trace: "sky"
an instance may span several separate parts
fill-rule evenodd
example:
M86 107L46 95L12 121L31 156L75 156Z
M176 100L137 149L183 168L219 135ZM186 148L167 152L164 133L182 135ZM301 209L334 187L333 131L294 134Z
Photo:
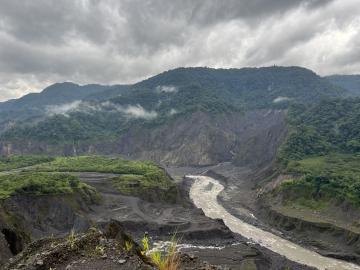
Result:
M338 74L360 74L360 0L164 0L0 0L0 101L18 97L30 92L37 92L55 82L71 81L81 84L95 83L106 84L133 83L164 71L178 67L203 66L218 68L234 68L279 65L289 65L303 66L313 70L321 75Z

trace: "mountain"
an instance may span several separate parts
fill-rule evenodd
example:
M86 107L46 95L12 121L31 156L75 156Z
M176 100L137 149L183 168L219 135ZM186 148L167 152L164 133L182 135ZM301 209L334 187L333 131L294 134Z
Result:
M209 90L217 96L225 99L230 102L235 99L242 104L246 109L265 108L272 107L279 103L285 103L291 100L299 102L311 102L325 97L342 95L344 90L331 84L310 70L299 67L283 67L271 66L273 67L253 68L230 69L192 68L180 68L162 73L149 79L134 85L135 89L149 89L155 91L170 92L175 90L186 89L192 87L196 87L202 90Z
M27 119L13 123L0 136L3 153L44 153L74 155L81 153L94 153L121 154L137 158L144 158L167 164L198 165L211 164L226 161L232 161L240 164L255 160L259 163L266 162L272 159L276 149L286 131L285 119L283 109L287 108L290 103L311 103L324 99L346 95L346 91L331 84L311 71L300 67L275 67L232 69L189 68L180 68L165 72L130 86L115 87L89 86L82 87L71 85L76 89L80 89L78 95L69 95L70 90L63 90L67 93L65 103L49 106L52 97L61 94L61 90L54 91L46 90L40 96L45 96L44 101L37 103L46 108L41 118ZM252 153L251 147L259 147L260 152ZM266 131L270 136L264 138ZM262 154L267 149L269 154Z
M297 105L290 108L288 115L288 122L291 128L291 132L286 144L283 148L283 154L286 159L301 159L305 157L317 155L323 155L332 152L355 153L360 151L360 98L354 98L324 100L314 104L308 105Z
M360 75L331 75L333 76L329 76L325 77L326 79L335 85L336 85L340 87L349 91L351 95L355 96L359 96L360 94Z
M189 184L183 175L203 173L222 182L225 187L219 198L222 204L247 222L276 229L292 239L320 250L321 254L360 263L358 254L360 191L359 155L360 147L360 100L350 95L348 91L306 69L298 67L268 67L237 69L182 68L165 72L133 85L101 87L93 91L84 91L81 97L67 92L66 97L56 104L52 96L61 95L62 90L56 91L32 106L31 110L39 110L37 115L23 114L15 119L16 111L3 109L2 115L7 115L10 123L0 134L0 153L9 157L3 157L3 166L9 170L16 168L20 178L10 178L5 173L5 196L31 191L43 193L74 190L69 198L78 199L76 204L68 203L63 195L50 202L48 196L40 196L35 205L26 200L17 200L19 212L37 213L35 206L43 213L53 214L53 209L65 210L52 215L51 226L59 224L84 224L80 218L96 209L104 217L116 215L112 207L116 205L117 218L142 217L146 222L156 220L164 232L169 220L175 227L195 228L193 220L201 222L201 235L206 238L215 234L210 223L210 232L203 233L205 223L188 209L160 208L160 200L174 202L188 192ZM52 172L77 172L84 183L91 184L107 197L98 205L82 208L82 198L78 198L76 180ZM115 156L121 156L132 160L150 160L168 169L169 175L182 182L179 191L165 179L171 180L161 168L140 173L150 163L135 161L136 168L114 164ZM136 223L126 223L142 235L149 227ZM58 176L67 181L64 186L53 188ZM53 156L49 157L18 157L19 154L38 154ZM144 200L140 203L122 194L138 196ZM74 207L85 211L70 216ZM30 164L37 172L28 178ZM6 229L5 239L17 231ZM67 223L59 220L65 217L74 218ZM106 171L112 179L104 182ZM29 216L31 221L40 222L37 217ZM109 156L102 161L96 154ZM19 187L15 184L24 181L26 185ZM150 183L156 191L148 192ZM0 212L0 217L14 217ZM9 241L0 238L0 245ZM47 214L40 219L48 221ZM130 209L117 206L130 205ZM54 206L43 210L44 205ZM77 157L53 157L57 155ZM14 246L19 241L10 241ZM120 171L123 175L114 177ZM119 198L115 193L120 190ZM45 187L39 181L47 183ZM349 234L353 241L348 241Z
M127 89L127 85L119 85L109 86L92 84L80 86L80 85L68 82L57 83L45 88L41 93L31 93L18 99L15 99L0 103L0 130L4 130L12 126L16 123L20 124L39 121L44 119L47 115L53 111L62 111L75 106L82 100L100 100L115 97Z
M69 82L62 83L57 83L45 88L42 92L38 93L31 93L20 98L0 103L0 111L4 111L13 110L17 111L20 110L43 107L51 105L59 105L65 103L72 102L76 100L81 100L87 96L101 92L110 87L109 86L95 85L86 85L82 86Z

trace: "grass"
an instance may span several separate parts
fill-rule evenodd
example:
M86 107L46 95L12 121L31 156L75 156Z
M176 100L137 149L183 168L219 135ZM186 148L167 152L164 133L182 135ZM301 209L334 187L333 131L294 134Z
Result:
M47 171L70 172L98 172L107 173L130 174L134 174L141 175L147 173L155 173L159 172L160 168L151 162L145 161L139 161L127 160L119 158L114 158L98 156L80 156L76 157L56 157L53 161L46 163L40 164L32 169L39 171Z
M164 201L172 203L175 203L177 198L177 189L175 185L171 180L164 172L160 171L156 173L147 173L143 175L125 174L111 179L112 184L117 190L123 194L128 195L137 196L143 199L151 201Z
M79 192L83 195L88 195L92 196L97 194L95 189L83 183L75 176L68 174L60 173L60 174L36 172L27 172L25 173L11 174L0 176L0 199L4 199L8 198L13 195L20 194L40 195L55 194L70 194L75 192Z
M177 189L172 180L164 170L151 162L127 160L120 158L116 158L96 156L62 157L49 158L37 156L15 156L9 158L6 168L29 167L22 170L28 174L20 174L16 176L5 176L0 179L0 198L5 198L10 196L15 193L19 193L21 189L26 190L35 194L62 193L69 193L73 191L73 186L70 186L68 182L80 181L76 177L68 174L62 174L62 176L51 175L51 173L84 172L115 173L119 175L110 180L112 184L120 193L127 195L137 196L143 199L151 201L163 201L171 203L176 202L177 196Z
M323 156L319 156L308 158L298 161L290 161L288 165L287 171L291 173L297 173L304 174L308 173L315 174L337 174L355 176L360 176L360 154L340 154L334 153L327 155Z
M164 201L172 203L176 201L177 195L177 189L171 178L166 173L163 169L148 161L137 161L106 157L96 156L82 156L78 157L57 157L52 161L47 163L43 163L33 167L29 170L52 172L89 172L112 173L120 174L111 180L112 185L122 194L136 196L150 201L157 200Z
M282 184L281 188L287 202L296 202L305 207L313 209L320 209L326 207L330 201L336 200L341 202L346 201L351 203L356 206L360 207L360 155L356 154L331 154L324 156L312 157L297 161L290 161L287 167L287 173L299 176L296 180L287 181Z
M1 156L0 159L0 171L5 171L26 167L31 166L42 163L49 162L53 160L53 158L45 156L27 155L19 156L21 155L12 155L10 156Z
M159 250L151 251L150 250L150 241L148 237L149 236L144 236L144 237L141 241L143 246L142 253L143 255L147 255L153 263L157 266L159 270L179 270L180 268L180 259L179 255L177 251L177 241L175 236L173 236L171 242L170 246L167 250L163 252Z

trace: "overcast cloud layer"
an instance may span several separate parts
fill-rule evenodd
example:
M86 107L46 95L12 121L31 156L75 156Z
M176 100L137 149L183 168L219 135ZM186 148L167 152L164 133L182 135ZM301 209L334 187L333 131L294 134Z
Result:
M0 0L0 100L18 97L29 92L39 91L51 83L63 81L72 81L83 84L90 83L112 84L119 83L132 83L163 71L181 66L235 67L277 65L297 65L309 68L322 75L337 73L360 73L360 0L206 0L101 0Z

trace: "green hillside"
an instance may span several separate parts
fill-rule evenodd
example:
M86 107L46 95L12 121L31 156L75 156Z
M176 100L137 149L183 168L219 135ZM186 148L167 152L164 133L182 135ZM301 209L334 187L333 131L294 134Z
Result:
M134 127L144 126L149 127L165 124L178 117L183 117L196 111L201 111L213 114L220 114L258 109L282 109L287 108L289 104L296 102L311 103L325 98L338 97L344 95L345 91L331 84L311 71L303 68L295 67L269 67L265 68L223 69L197 68L181 68L165 72L117 92L117 88L109 89L99 92L99 86L95 87L96 91L74 109L55 115L45 116L35 121L23 121L11 125L0 137L0 141L21 141L26 140L56 143L71 143L79 141L109 140L114 139ZM102 93L111 99L100 101ZM114 90L118 94L115 98Z
M350 99L340 99L324 100L318 103L306 105L293 105L288 112L288 121L290 125L290 131L286 142L283 146L280 152L280 158L285 160L288 159L299 159L313 155L322 155L331 152L338 152L355 153L360 151L360 98L352 98Z
M348 90L349 94L350 94L354 96L359 96L360 94L360 75L333 75L331 76L326 76L325 78L330 82L335 85L347 90Z
M316 104L292 106L288 114L288 121L290 125L290 129L287 139L280 149L278 157L284 173L289 174L293 176L291 181L286 181L282 186L282 191L287 201L296 201L304 206L314 208L323 207L330 202L349 202L360 207L360 160L359 156L360 150L360 98L354 98L348 99L338 99L322 101Z

